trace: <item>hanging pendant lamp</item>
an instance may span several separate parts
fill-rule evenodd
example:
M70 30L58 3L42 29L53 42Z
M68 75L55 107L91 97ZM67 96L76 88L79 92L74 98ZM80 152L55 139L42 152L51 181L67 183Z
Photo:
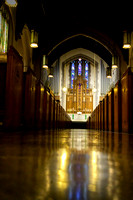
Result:
M118 56L114 55L113 57L112 55L112 69L114 69L118 68Z
M109 66L106 70L106 77L108 78L112 78L112 71L110 67Z
M43 66L42 66L44 69L48 69L48 59L46 55L43 55Z
M131 33L126 31L124 31L123 34L123 47L124 49L128 49L131 48Z
M53 74L51 73L49 73L48 77L51 78L53 78Z
M31 42L30 46L33 48L38 48L38 34L35 30L31 30Z
M48 76L49 78L53 78L54 77L53 74L53 67L50 67L50 71Z

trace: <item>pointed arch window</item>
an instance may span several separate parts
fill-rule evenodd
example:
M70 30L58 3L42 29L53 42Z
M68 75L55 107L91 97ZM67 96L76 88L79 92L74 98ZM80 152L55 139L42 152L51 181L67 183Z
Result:
M5 17L4 19L4 15L3 17L1 10L0 12L0 53L7 53L8 43L8 32L9 26L7 21Z
M87 90L89 87L89 77L88 79L89 71L89 65L87 61L85 61L85 78L87 82Z
M78 64L78 76L81 76L82 74L82 63L81 59L79 59Z
M71 87L73 90L73 81L75 78L75 64L76 63L72 62L71 67Z

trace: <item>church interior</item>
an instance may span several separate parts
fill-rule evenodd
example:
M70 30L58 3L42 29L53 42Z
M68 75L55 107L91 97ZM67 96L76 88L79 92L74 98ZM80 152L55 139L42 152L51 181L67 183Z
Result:
M78 2L74 0L62 2L64 1L41 0L36 1L28 0L0 0L0 199L3 200L80 200L122 200L131 199L133 195L133 160L132 162L133 151L133 36L132 6L130 2L117 2L113 0L106 2L84 1Z

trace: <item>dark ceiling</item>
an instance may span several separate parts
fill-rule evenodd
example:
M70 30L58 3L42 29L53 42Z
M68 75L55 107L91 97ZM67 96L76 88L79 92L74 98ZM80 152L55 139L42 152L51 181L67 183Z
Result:
M94 1L84 0L80 1L70 0L63 1L53 0L35 0L37 1L29 0L18 0L17 14L16 35L20 34L24 25L27 24L30 29L35 29L39 34L39 47L42 52L47 53L57 44L66 38L72 35L82 33L90 28L106 35L114 41L124 53L122 49L122 34L123 30L133 30L132 13L132 8L131 1L119 1L115 0L103 1ZM78 36L78 37L68 40L58 47L50 56L53 62L56 58L69 50L80 47L86 48L91 50L99 55L110 65L111 60L110 53L102 46L93 40L85 38ZM89 30L87 34L89 35Z

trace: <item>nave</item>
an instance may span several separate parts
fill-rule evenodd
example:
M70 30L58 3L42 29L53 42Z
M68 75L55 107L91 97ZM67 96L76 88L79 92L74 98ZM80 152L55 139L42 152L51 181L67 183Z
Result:
M89 200L87 199L96 200L123 200L130 199L133 194L133 163L132 159L133 153L133 135L121 133L116 133L82 129L59 129L61 130L30 131L25 132L23 131L20 132L0 133L0 199L5 200L62 200L66 199L73 200Z

